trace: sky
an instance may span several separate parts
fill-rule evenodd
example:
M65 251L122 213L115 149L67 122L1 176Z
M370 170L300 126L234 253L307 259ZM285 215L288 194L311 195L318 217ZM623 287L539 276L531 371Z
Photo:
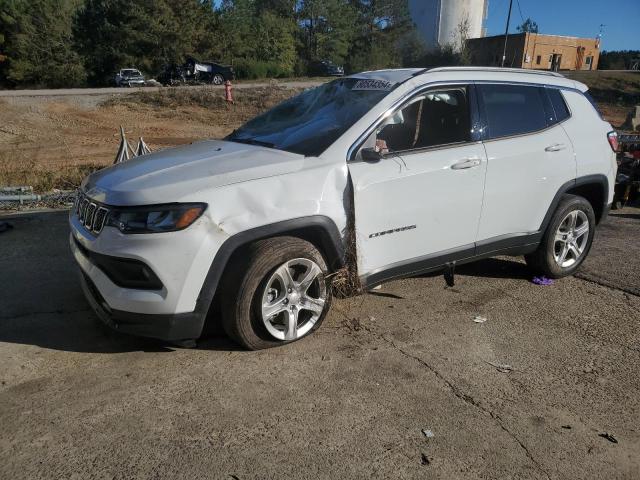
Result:
M600 24L604 24L601 48L605 50L640 50L640 0L514 0L509 32L516 33L516 25L522 24L522 19L530 17L539 24L539 33L595 38L599 32ZM504 34L509 4L509 0L489 0L488 18L486 24L488 35ZM518 8L519 2L522 18Z

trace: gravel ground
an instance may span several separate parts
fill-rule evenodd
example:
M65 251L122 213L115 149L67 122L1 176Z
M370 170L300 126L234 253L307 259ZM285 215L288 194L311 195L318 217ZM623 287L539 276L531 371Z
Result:
M259 352L242 352L223 337L201 341L196 349L179 349L148 340L116 335L100 328L81 295L67 243L66 213L61 211L3 217L16 227L0 235L0 366L0 478L209 478L232 479L267 478L379 478L640 479L640 355L639 238L640 209L627 209L614 213L600 230L590 257L579 274L546 287L533 285L521 259L498 258L459 268L455 288L446 288L442 276L432 275L391 282L369 295L337 302L322 328L310 338L285 347ZM487 318L486 323L473 323L476 314ZM617 444L599 435L612 434Z

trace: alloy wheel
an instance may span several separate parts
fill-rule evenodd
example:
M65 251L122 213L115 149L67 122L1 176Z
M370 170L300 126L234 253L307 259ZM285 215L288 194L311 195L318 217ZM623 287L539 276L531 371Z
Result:
M555 234L554 244L554 258L557 264L563 268L568 268L575 264L582 256L588 244L589 234L589 221L587 215L581 210L573 210L567 214L560 224Z
M279 340L290 341L300 338L309 332L322 315L327 298L327 288L322 270L314 261L304 258L296 258L286 262L276 269L267 282L261 297L261 310L263 323L270 335Z

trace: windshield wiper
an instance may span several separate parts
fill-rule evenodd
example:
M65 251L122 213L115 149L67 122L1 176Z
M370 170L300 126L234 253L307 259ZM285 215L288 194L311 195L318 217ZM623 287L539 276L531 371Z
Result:
M255 138L243 138L231 137L227 139L234 142L241 143L242 143L260 146L277 149L276 145L274 143L266 142L254 139Z

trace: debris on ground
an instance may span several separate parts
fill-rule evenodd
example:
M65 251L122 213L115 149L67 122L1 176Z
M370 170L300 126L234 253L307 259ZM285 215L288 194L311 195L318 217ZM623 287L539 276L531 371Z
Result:
M434 433L429 429L422 429L421 431L423 435L427 438L432 438L434 437Z
M151 150L140 136L137 147L133 149L126 138L124 128L121 124L120 129L120 143L113 163L116 164L121 163L135 157L145 155L151 153Z
M552 285L554 284L554 280L546 277L544 276L537 277L539 276L537 276L532 279L532 283L539 285L546 286Z
M571 425L562 425L561 428L564 429L568 430L572 429Z
M38 199L27 202L21 202L16 200L12 201L2 201L0 198L0 211L7 211L31 209L54 208L68 208L73 204L77 190L59 190L55 189L50 193L41 195L37 195Z
M618 441L613 435L606 432L604 432L599 434L598 435L598 436L607 440L612 443L618 444Z
M15 202L22 204L26 202L30 202L42 200L40 195L35 195L32 186L16 186L14 187L4 187L0 188L0 202Z
M485 323L487 320L487 318L483 316L479 315L476 315L473 319L474 322L477 323Z
M361 326L360 319L356 318L348 318L350 319L345 319L342 323L348 330L353 331L357 331L361 330Z
M3 233L14 228L12 224L8 222L3 221L1 222L0 223L0 233Z
M432 462L431 461L425 453L421 453L421 464L424 465L428 465Z
M454 287L455 285L455 262L452 262L447 264L445 269L444 272L444 278L447 286L450 287Z
M507 364L502 364L490 362L485 362L488 364L492 366L502 373L508 373L514 370L512 366Z

